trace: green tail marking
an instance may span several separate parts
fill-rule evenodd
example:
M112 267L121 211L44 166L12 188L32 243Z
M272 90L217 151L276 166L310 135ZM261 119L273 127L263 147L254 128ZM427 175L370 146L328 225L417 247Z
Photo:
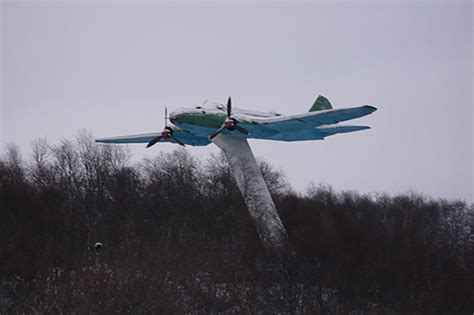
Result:
M309 111L310 112L323 110L332 109L332 106L328 99L321 95L320 94L313 104Z

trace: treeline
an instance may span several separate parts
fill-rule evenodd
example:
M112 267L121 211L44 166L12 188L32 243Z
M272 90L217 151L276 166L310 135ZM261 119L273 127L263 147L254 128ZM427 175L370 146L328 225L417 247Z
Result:
M283 173L262 160L261 167L288 233L289 247L286 258L276 257L263 248L224 157L220 154L202 162L181 149L133 164L125 147L95 144L91 135L83 131L73 140L62 140L59 144L51 145L41 138L33 143L31 156L24 160L15 146L7 146L0 160L0 313L103 313L120 312L177 314L237 313L323 314L400 313L472 313L474 309L474 249L470 241L468 213L474 209L461 201L432 199L412 193L397 196L379 195L363 195L353 192L335 192L328 186L310 186L304 195L293 192ZM104 243L104 250L98 255L93 247L96 242Z

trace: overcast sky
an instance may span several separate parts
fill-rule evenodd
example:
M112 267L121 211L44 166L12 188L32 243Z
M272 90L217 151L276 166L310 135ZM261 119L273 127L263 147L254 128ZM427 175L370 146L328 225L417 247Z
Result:
M310 182L331 184L337 189L377 192L399 193L411 190L435 197L459 198L473 202L473 108L472 89L473 27L472 22L473 6L471 1L418 2L303 2L297 3L207 2L174 4L167 2L115 3L109 2L1 1L1 143L15 142L26 155L34 138L45 137L54 144L62 137L71 138L83 127L99 137L158 131L163 127L163 107L198 106L205 100L224 102L231 94L235 106L263 111L272 109L287 115L306 112L319 93L327 96L336 108L371 104L379 109L371 115L349 123L370 125L372 130L334 136L322 141L291 143L250 140L254 153L285 171L292 185L302 193ZM144 145L132 145L131 149L136 160L176 148L171 144L160 144L146 150ZM201 148L187 148L191 154L202 157L219 150L213 145Z

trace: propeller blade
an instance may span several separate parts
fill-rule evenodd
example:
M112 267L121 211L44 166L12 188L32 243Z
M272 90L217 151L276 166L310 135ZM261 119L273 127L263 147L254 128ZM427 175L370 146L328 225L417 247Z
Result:
M156 143L159 142L162 138L161 134L160 136L158 136L153 139L147 144L146 148L148 148L152 146Z
M231 98L230 95L227 101L227 116L230 117L231 115L231 109L232 105L231 102Z
M171 135L171 139L172 139L180 145L184 147L185 147L185 144L176 138L172 136Z
M249 133L249 131L244 128L237 125L236 124L234 128L240 132L246 135L250 134Z
M167 108L165 105L165 129L167 126L168 116L167 112Z
M209 140L210 138L211 140L224 130L226 128L223 126L219 128L219 129L209 136Z

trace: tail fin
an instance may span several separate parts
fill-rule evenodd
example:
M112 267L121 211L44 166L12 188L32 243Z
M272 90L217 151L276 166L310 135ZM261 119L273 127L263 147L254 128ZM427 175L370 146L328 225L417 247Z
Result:
M328 99L321 95L319 95L317 99L315 101L312 106L309 110L309 112L324 110L331 109L333 108L331 104Z

